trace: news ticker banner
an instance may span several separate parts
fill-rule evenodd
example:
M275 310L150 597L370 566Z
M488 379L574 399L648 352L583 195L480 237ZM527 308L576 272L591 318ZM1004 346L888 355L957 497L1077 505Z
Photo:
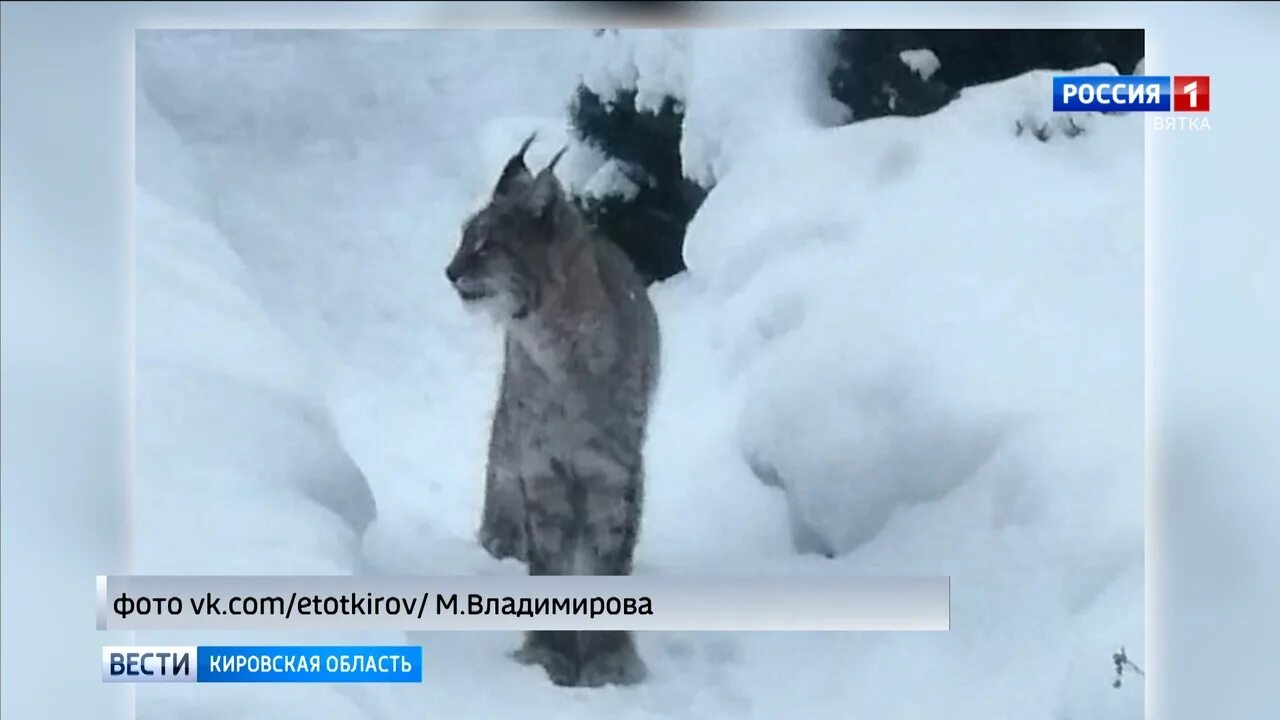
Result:
M99 630L167 631L178 630L320 630L327 631L378 630L434 631L449 630L813 631L947 631L950 619L950 583L947 577L884 577L528 576L421 577L399 576L147 576L98 576L96 611Z
M422 647L417 645L395 646L273 646L105 646L102 651L102 681L108 682L153 683L187 682L214 683L422 683Z

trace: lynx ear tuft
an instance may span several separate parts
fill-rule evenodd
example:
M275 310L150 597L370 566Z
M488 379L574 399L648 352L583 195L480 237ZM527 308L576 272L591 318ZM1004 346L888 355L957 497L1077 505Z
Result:
M534 212L540 215L546 215L555 209L557 205L565 200L564 191L554 172L554 168L567 150L567 146L556 153L547 166L542 169L533 180L528 197L528 205Z
M524 141L516 153L508 160L496 185L493 192L494 197L506 196L525 189L531 185L533 178L524 160L524 155L537 136L536 130Z
M568 149L567 145L561 148L552 158L542 172L547 173L553 172L555 166L565 154Z

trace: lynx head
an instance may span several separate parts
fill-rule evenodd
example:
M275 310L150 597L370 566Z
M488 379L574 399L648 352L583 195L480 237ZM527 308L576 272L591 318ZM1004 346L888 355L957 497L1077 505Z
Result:
M446 269L446 275L465 304L485 307L502 320L523 318L538 308L546 284L554 277L555 258L576 214L552 170L563 154L564 148L534 177L524 163L524 154L534 139L532 134L507 162L487 204L464 223L460 245Z

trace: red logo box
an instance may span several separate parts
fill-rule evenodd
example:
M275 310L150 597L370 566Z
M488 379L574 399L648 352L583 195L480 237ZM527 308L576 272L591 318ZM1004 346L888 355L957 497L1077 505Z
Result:
M1174 76L1172 80L1172 103L1174 112L1208 112L1210 108L1210 76Z

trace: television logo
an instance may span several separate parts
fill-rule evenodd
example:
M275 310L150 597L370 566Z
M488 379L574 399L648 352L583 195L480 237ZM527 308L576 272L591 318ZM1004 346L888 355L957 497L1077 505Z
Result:
M1055 76L1053 80L1053 111L1060 112L1208 112L1210 108L1210 76Z
M107 682L196 682L197 648L193 646L105 646L102 651L102 680Z
M422 647L414 645L400 646L107 646L102 648L102 681L110 682L149 683L160 682L245 683L415 683L422 682Z
M1173 112L1208 112L1210 108L1210 76L1173 76L1172 80L1173 90Z

